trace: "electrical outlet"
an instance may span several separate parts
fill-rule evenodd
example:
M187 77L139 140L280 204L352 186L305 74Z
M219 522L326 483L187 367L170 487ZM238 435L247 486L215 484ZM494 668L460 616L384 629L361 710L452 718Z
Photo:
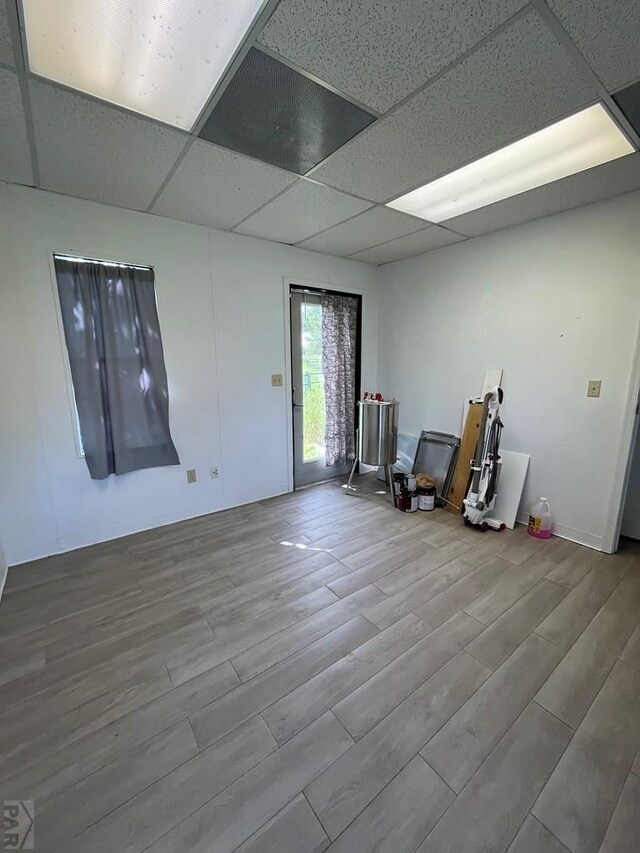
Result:
M211 469L211 477L212 479L216 479L220 478L220 470L218 466L212 466Z
M197 478L196 469L187 469L186 474L188 484L192 484L197 482Z
M272 387L283 387L283 378L282 374L271 374L271 381Z
M588 386L587 397L599 397L601 388L601 380L589 380Z

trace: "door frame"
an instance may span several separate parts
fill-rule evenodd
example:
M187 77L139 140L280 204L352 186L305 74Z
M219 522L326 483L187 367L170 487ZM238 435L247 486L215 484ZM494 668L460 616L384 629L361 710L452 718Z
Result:
M360 297L359 304L358 329L359 341L359 356L356 367L356 399L361 391L360 387L362 370L361 359L363 348L363 321L366 292L360 288L349 286L345 286L331 282L321 282L294 277L285 276L283 282L284 326L285 350L285 375L284 379L287 434L287 476L288 492L293 492L295 488L294 477L294 451L292 399L293 391L291 342L291 312L290 291L292 287Z
M640 403L640 319L636 329L635 349L632 365L624 414L622 421L623 425L622 437L616 462L614 483L620 483L619 490L615 491L613 497L608 519L603 538L603 551L614 554L618 547L621 526L629 480L633 454L635 447L636 433L640 426L640 416L636 416L636 409Z

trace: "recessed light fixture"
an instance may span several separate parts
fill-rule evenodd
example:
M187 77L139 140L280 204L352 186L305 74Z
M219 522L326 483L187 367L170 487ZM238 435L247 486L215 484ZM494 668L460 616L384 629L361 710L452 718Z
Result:
M185 130L191 129L242 40L265 4L264 0L89 0L22 0L29 70L35 74Z
M388 203L388 206L435 223L441 222L626 155L635 150L601 104L596 104L588 108L460 168Z

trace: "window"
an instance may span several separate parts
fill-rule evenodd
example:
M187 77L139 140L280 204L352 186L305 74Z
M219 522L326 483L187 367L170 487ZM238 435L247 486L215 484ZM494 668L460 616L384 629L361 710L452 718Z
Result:
M326 427L325 404L325 391L322 361L322 308L320 303L315 304L304 300L301 304L301 338L303 387L302 391L303 407L303 463L324 459L325 453L325 433Z
M74 425L76 433L77 439L77 447L79 455L84 458L85 456L83 443L82 438L82 434L77 406L74 396L73 405Z
M86 463L92 478L100 479L144 468L180 464L169 430L167 379L155 295L154 273L151 268L54 254L55 268L65 340L68 352L80 435Z

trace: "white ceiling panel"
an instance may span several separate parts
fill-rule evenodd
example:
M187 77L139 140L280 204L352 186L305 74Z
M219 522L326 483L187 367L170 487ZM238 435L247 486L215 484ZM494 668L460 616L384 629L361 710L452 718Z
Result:
M16 73L0 68L0 125L2 129L0 133L0 179L23 184L31 184L33 180L24 114L18 79Z
M293 186L250 217L234 230L240 233L286 243L296 243L366 210L371 204L330 188L301 179Z
M5 4L6 0L0 0L0 63L12 66L14 65L14 60L7 12Z
M329 158L312 173L312 178L376 201L386 201L542 127L575 111L595 99L596 93L579 73L566 53L535 12L531 12L503 31L425 90L404 104L389 116L381 119Z
M632 153L636 150L605 109L601 103L596 103L505 147L491 153L437 179L389 203L390 207L436 223L442 222L591 168Z
M378 265L388 263L416 255L459 242L463 241L465 238L439 226L435 225L423 230L357 253L351 256L354 259Z
M187 135L59 89L43 82L31 80L30 88L41 184L43 188L88 199L135 209L146 209L185 144Z
M448 227L470 236L477 236L584 205L640 188L640 154L636 153L516 196L445 222Z
M152 210L156 213L220 229L229 229L296 180L293 174L259 162L203 141L197 141L190 149Z
M300 247L320 252L342 256L348 256L377 244L425 228L424 221L384 208L376 207L301 243Z
M549 4L585 58L609 90L613 91L640 78L640 2L635 0L551 0Z
M39 76L185 130L191 129L264 3L259 0L109 0L20 0L30 70Z
M327 0L311 3L306 0L282 0L259 38L263 44L379 112L384 112L459 57L525 5L526 0L405 0L400 5L383 0L344 0L338 3Z

